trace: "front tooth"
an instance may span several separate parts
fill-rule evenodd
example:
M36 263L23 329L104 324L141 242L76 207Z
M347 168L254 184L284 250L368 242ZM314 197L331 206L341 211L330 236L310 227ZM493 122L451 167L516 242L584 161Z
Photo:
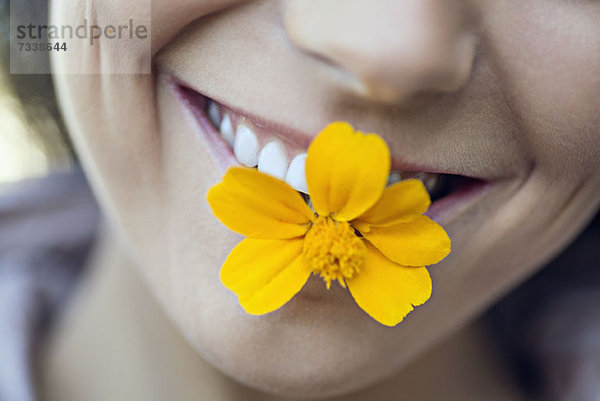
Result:
M286 175L285 178L286 183L295 189L301 192L308 193L308 189L306 179L305 166L307 154L303 153L304 154L297 155L291 162Z
M214 101L209 101L208 110L208 115L209 119L213 125L213 126L218 127L220 126L220 116L219 109L217 105Z
M222 137L230 146L233 146L234 141L235 137L232 124L229 115L225 115L219 127L219 130Z
M387 186L393 185L395 183L401 181L402 177L401 173L397 172L391 172L388 178Z
M258 142L256 137L252 131L247 127L243 125L239 125L236 133L233 147L235 155L239 162L248 167L255 167L258 162Z
M287 157L285 149L281 143L277 141L273 141L266 144L259 154L258 159L258 171L269 174L284 181L288 167Z

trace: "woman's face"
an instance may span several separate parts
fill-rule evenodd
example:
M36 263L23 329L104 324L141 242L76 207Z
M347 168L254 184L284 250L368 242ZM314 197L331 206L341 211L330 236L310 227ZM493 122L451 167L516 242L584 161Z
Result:
M391 374L432 343L470 319L554 255L584 227L600 201L600 2L588 0L467 1L455 0L331 0L309 1L153 0L152 5L152 75L101 74L117 64L142 72L146 53L128 40L103 40L98 47L75 41L70 54L52 57L59 98L76 146L102 203L152 291L184 337L211 363L236 379L267 391L297 395L324 395L354 390ZM228 253L241 238L218 223L206 203L206 192L237 159L222 136L232 139L225 123L220 134L207 120L208 98L216 102L219 122L227 113L234 129L241 124L251 129L259 146L253 150L253 140L234 140L238 158L250 164L264 144L275 139L284 144L287 161L305 151L310 140L330 121L346 120L360 130L379 133L389 144L396 171L439 173L437 180L457 182L449 195L434 204L430 215L445 227L453 240L453 251L445 261L430 268L434 286L432 298L395 328L383 327L358 308L347 291L337 285L327 291L321 279L312 277L300 294L280 310L263 316L248 316L219 279L219 269ZM140 19L148 13L148 0L94 2L59 0L52 2L52 24L79 24L85 18L106 23ZM74 68L100 75L60 75ZM467 181L447 174L479 179Z

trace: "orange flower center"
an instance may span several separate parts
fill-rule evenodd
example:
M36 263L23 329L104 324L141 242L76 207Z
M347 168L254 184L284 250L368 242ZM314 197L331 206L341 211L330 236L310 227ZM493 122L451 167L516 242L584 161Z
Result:
M352 226L347 222L339 222L329 217L318 216L305 237L303 247L303 254L309 266L313 272L320 274L329 290L332 281L336 280L345 288L345 279L349 279L359 272L364 262L366 255L366 248L362 239L356 235Z

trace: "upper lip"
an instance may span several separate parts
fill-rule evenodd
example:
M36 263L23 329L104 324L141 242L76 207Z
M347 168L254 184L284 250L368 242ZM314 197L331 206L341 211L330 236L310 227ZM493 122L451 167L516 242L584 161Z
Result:
M300 131L280 123L267 120L261 117L243 110L235 106L210 98L203 94L201 95L207 98L239 115L243 116L255 125L265 130L271 131L273 135L278 137L298 148L307 149L312 140L312 136Z
M175 85L196 92L208 100L211 100L237 114L242 116L263 129L268 130L285 141L299 148L307 149L311 141L317 133L312 135L293 128L279 122L269 120L222 100L209 97L202 91L192 85L173 76L169 76L169 80ZM391 169L396 171L432 173L458 175L485 181L492 181L494 177L487 177L475 174L464 167L449 168L446 166L442 167L428 164L423 164L411 162L403 159L401 155L391 154Z

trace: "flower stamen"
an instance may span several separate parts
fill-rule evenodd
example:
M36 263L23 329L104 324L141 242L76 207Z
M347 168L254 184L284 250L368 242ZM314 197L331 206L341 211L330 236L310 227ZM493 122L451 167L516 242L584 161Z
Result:
M347 222L339 222L329 217L318 216L305 237L303 247L303 254L311 270L321 276L329 289L332 281L337 280L342 287L346 287L345 279L349 279L359 272L364 262L366 255L366 247L362 239L355 235L355 229Z

